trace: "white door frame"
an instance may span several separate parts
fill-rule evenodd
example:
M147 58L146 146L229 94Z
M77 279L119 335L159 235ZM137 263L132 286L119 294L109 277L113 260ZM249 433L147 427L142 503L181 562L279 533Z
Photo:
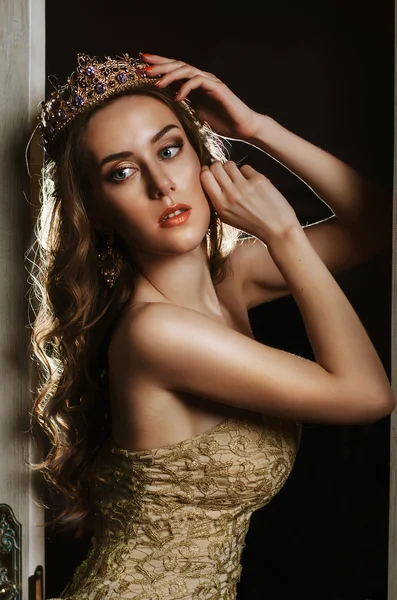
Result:
M27 273L24 257L32 240L28 239L30 228L29 200L34 189L25 162L25 150L36 119L38 105L45 93L45 0L0 0L0 256L0 398L1 408L0 431L0 504L10 507L21 528L20 555L22 574L18 588L18 600L28 600L29 579L34 575L38 566L44 567L44 528L39 526L44 520L43 510L38 506L37 481L35 474L25 464L26 460L36 460L29 429L29 412L31 408L31 398L29 388L29 337L27 299ZM38 599L46 593L38 581L33 596ZM1 547L7 542L7 533L3 524ZM7 569L7 579L11 582L15 575ZM1 561L4 566L9 557L3 552Z

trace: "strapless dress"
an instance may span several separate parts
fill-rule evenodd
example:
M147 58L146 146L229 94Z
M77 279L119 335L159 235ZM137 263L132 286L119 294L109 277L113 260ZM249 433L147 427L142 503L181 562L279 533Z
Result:
M301 427L299 423L254 414L253 419L227 418L201 435L156 449L133 451L119 447L110 438L101 448L96 458L92 487L96 508L97 527L86 558L78 567L62 597L73 600L235 600L237 584L241 575L241 556L252 513L270 502L285 483L294 465L301 437Z

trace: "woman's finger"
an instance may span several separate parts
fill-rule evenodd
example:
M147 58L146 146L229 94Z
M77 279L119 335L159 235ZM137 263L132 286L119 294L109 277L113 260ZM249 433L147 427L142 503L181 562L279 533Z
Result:
M241 174L247 179L251 180L254 178L260 178L269 181L267 177L260 173L251 166L247 164L243 165L240 169Z
M172 67L179 67L185 65L194 68L192 65L188 65L186 62L161 56L145 53L147 54L141 54L142 58L146 61L144 62L153 63L152 67L160 67L160 69L164 69L164 73L168 72L174 68ZM214 74L201 70L195 69L203 75L211 79L218 80L218 78ZM155 74L155 71L152 72Z
M235 185L239 185L238 184L246 181L246 179L234 161L229 160L223 164L223 168L226 172L231 180Z
M151 76L160 75L162 76L158 83L158 85L165 87L171 83L175 81L181 80L190 79L198 75L202 76L201 72L197 69L189 65L185 65L179 68L173 69L164 75L159 69L153 70L150 68L146 69L147 74Z
M201 70L201 73L209 78L219 81L220 81L219 78L218 78L212 73Z
M150 65L149 67L145 67L145 70L153 76L158 75L164 75L178 70L182 68L189 68L193 70L194 68L181 61L172 61L174 62L169 62L158 65Z
M156 55L148 53L141 53L141 57L143 58L145 62L156 64L164 64L170 62L176 62L176 59L168 58L158 55Z
M217 211L217 205L220 201L222 196L222 190L219 184L211 171L208 167L203 167L201 173L201 182L204 189L211 201L215 201L215 208Z
M196 75L190 79L182 84L178 92L174 98L179 101L185 99L192 90L196 89L201 88L207 91L210 91L214 89L214 85L217 81L208 78L201 75Z
M218 183L223 192L224 192L230 196L234 195L236 188L234 183L227 170L225 170L224 165L219 161L215 161L210 165L210 170L213 175Z

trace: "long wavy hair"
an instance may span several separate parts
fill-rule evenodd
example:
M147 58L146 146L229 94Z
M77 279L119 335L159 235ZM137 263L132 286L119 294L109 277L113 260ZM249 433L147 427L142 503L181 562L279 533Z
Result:
M46 484L45 491L50 493L54 518L45 522L45 526L56 523L60 528L75 530L75 538L93 530L93 502L89 492L93 461L99 448L111 433L111 418L108 379L108 347L114 327L124 307L134 291L136 271L123 239L115 232L114 247L122 259L121 272L113 288L105 287L98 265L97 255L103 250L104 241L101 233L93 229L90 218L90 188L84 173L83 137L86 126L92 114L108 103L125 94L143 94L152 96L164 102L177 116L202 165L208 165L215 159L224 162L227 158L227 150L223 142L195 112L189 101L175 102L173 92L147 84L122 93L88 110L59 134L44 164L39 214L35 226L35 241L31 249L31 306L35 307L32 322L33 405L31 412L31 432L40 453L40 462L30 463L30 468L41 471ZM242 232L221 222L210 202L211 218L206 234L208 267L214 284L220 283L226 275L227 259Z

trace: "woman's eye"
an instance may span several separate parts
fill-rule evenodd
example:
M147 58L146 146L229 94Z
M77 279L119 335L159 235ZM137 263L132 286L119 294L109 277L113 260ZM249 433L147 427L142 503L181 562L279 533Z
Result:
M168 159L172 158L177 154L181 147L181 143L177 145L169 146L164 148L160 151L160 155L162 159Z
M111 175L111 179L114 181L122 181L128 178L131 174L133 170L132 168L128 167L123 167L114 171Z

